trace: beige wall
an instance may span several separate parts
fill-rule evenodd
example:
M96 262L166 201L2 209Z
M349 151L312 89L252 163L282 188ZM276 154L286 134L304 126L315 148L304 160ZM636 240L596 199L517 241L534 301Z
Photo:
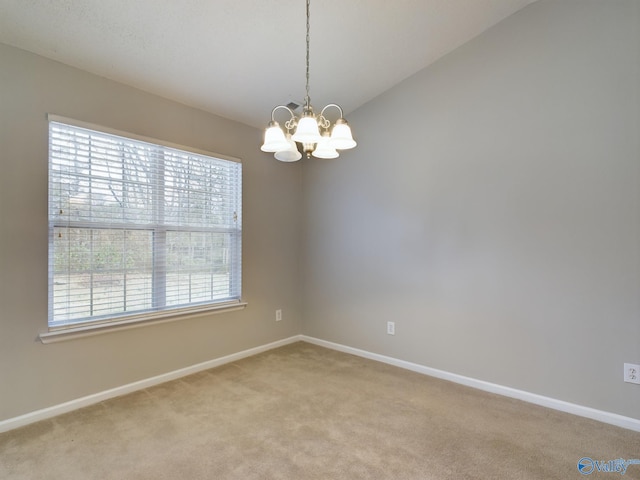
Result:
M0 421L43 408L299 334L299 309L297 297L301 166L281 164L259 150L261 135L260 131L80 71L4 45L0 47ZM209 316L47 345L37 342L38 334L47 329L47 112L242 159L244 176L243 295L248 304L246 310ZM283 309L284 321L275 323L275 308Z
M640 419L640 386L622 382L623 362L640 362L640 2L635 0L539 0L348 116L360 146L335 161L309 161L303 171L305 235L303 251L303 333L316 337L462 375ZM386 321L396 321L396 336L385 335Z

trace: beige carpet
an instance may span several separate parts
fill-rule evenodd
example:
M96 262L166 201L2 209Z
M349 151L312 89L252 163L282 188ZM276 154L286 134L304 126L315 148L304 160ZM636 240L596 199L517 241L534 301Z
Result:
M0 479L181 479L507 479L620 478L620 473L594 472L588 476L578 473L577 462L583 457L604 460L640 458L640 434L479 391L305 343L296 344L106 402L0 435ZM640 465L630 465L623 479L640 479Z

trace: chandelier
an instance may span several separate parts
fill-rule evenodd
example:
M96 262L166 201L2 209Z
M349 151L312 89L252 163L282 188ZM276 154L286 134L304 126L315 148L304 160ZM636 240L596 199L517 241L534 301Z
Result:
M338 150L352 149L357 145L352 136L351 130L347 122L344 118L342 108L336 104L328 104L321 110L319 117L315 115L310 102L309 76L310 10L310 0L306 1L306 91L305 102L302 115L299 119L289 106L279 105L272 110L271 119L265 131L262 151L273 153L276 159L285 162L301 160L302 156L296 143L302 144L302 149L308 159L312 155L317 158L335 158L339 156ZM287 111L290 117L284 124L286 134L275 119L276 112L281 109ZM338 109L339 117L332 126L330 121L325 116L325 111L333 108Z

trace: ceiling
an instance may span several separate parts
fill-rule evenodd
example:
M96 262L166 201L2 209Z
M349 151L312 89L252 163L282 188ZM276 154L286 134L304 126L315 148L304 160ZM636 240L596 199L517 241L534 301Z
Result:
M268 123L273 106L291 101L302 103L305 93L305 0L0 0L0 42L5 43L239 122L261 128ZM535 0L311 0L310 97L317 110L328 103L339 103L347 114Z

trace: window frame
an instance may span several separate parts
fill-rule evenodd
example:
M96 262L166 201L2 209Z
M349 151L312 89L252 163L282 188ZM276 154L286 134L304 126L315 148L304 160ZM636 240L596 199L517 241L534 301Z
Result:
M53 315L53 294L54 280L53 263L54 229L60 227L60 222L56 224L50 205L47 216L49 233L48 238L48 317L47 321L48 331L40 335L40 339L45 343L57 341L56 337L64 337L73 338L115 329L132 328L153 323L163 323L169 321L244 308L246 304L242 298L242 163L240 159L117 130L52 114L47 114L47 138L51 144L51 123L94 131L98 134L121 137L127 140L145 143L164 150L163 156L169 150L181 153L200 155L226 161L237 163L239 168L236 201L238 205L237 212L237 226L230 235L238 237L236 245L238 252L237 262L230 262L230 271L229 282L238 282L237 294L222 301L193 302L189 298L190 304L170 307L157 305L154 297L152 308L128 313L124 312L92 318L88 317L78 320L72 319L57 325ZM155 223L147 229L152 232L161 231L196 231L195 227L176 228L165 224ZM49 148L47 161L48 171L48 201L51 202L51 171L53 158ZM100 222L88 222L89 228L100 225ZM152 249L154 258L157 253ZM157 262L153 259L154 269ZM214 227L208 232L213 233Z

